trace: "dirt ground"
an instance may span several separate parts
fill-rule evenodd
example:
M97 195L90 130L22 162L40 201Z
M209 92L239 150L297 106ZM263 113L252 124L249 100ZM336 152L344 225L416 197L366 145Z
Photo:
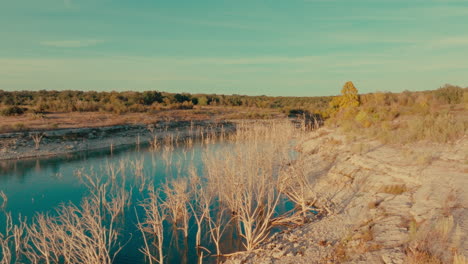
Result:
M201 120L210 120L214 121L218 120L241 119L265 119L282 117L285 116L277 111L269 109L238 107L217 107L210 106L184 110L164 110L152 112L138 113L130 113L118 114L99 112L85 112L55 113L37 114L29 113L19 116L0 116L0 133L30 130L45 130L67 128L98 127L107 126L133 124L144 124L153 123L159 121L178 121Z

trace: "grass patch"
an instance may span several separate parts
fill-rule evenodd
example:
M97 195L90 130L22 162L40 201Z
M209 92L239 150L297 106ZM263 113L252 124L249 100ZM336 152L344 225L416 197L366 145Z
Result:
M408 189L406 185L404 184L400 184L398 185L390 185L382 186L379 190L380 193L386 193L395 195L399 195L403 193L408 191Z
M466 259L464 256L457 253L460 242L460 237L458 228L454 221L453 216L439 218L431 222L427 222L419 226L415 225L412 228L409 242L406 249L407 253L407 257L405 263L414 264L421 264L426 263L430 264L449 263L459 263L466 264Z

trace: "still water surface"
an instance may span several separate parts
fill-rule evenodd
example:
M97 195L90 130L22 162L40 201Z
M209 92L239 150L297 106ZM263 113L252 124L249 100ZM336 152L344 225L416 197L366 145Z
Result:
M187 176L189 166L195 166L201 174L203 170L202 154L206 151L210 151L230 143L219 142L211 144L196 143L189 147L181 145L175 147L170 155L162 150L153 151L148 147L130 147L112 151L84 152L66 156L31 160L23 160L1 161L0 166L0 191L4 191L8 198L8 202L6 210L12 212L13 218L17 219L19 215L30 219L40 212L53 214L55 208L61 204L71 202L77 205L88 194L88 190L80 181L75 172L79 170L92 171L103 177L107 177L104 167L108 164L117 164L121 161L144 160L144 174L147 179L151 179L157 187L162 183L171 178ZM132 202L122 222L121 238L120 242L125 245L122 251L117 255L115 263L146 263L139 249L142 245L141 233L136 229L135 206L141 220L145 217L138 205L141 200L145 198L138 190L138 188L134 188L131 196ZM195 237L196 227L191 225L188 240L184 239L180 231L173 231L169 223L166 229L164 251L166 263L196 263ZM227 230L222 245L223 253L235 252L241 248L241 242L234 232ZM211 245L207 234L203 238L202 245L206 246L208 250L215 252L214 248L206 245ZM204 258L204 263L217 263L214 257ZM291 205L283 204L279 210L284 212ZM130 174L134 171L127 165L126 173ZM0 225L4 224L3 216L0 221ZM135 179L128 176L130 180Z

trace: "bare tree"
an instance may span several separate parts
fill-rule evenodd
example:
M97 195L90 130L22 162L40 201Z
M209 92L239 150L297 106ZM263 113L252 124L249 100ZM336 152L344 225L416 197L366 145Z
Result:
M205 192L205 188L202 183L200 177L196 174L196 170L192 167L190 170L191 175L190 182L190 198L191 202L188 202L189 207L195 219L197 227L196 240L196 246L198 249L201 245L201 237L203 222L209 213L210 209L210 204L209 200L212 198Z
M289 161L288 151L293 129L292 125L287 123L268 123L263 125L240 125L235 134L229 137L233 144L227 149L220 148L213 152L204 155L204 161L206 169L206 176L209 184L213 190L217 190L216 194L220 204L229 208L238 225L238 231L244 239L245 250L251 251L267 238L272 227L271 222L275 215L276 209L280 199L280 193L276 190L278 179L278 171L281 166Z
M309 181L305 172L305 164L303 160L297 160L299 161L292 162L291 165L281 171L279 175L278 190L285 195L300 208L300 213L302 216L303 220L305 220L309 211L314 210L318 210L315 206L317 199L314 193L310 182Z
M39 151L40 143L45 134L43 133L33 133L31 134L30 135L30 136L33 140L35 144L35 149Z
M165 207L161 205L161 200L158 192L155 192L153 187L149 187L149 198L144 201L141 205L144 209L145 213L145 220L142 224L140 221L137 214L138 223L138 227L142 234L144 242L144 247L139 250L149 259L150 264L156 262L160 264L163 264L164 260L163 248L164 234L164 227L163 223L167 216L167 211ZM150 245L155 244L157 249L157 254L154 254L152 249Z
M25 231L26 227L26 221L20 218L18 224L14 224L12 218L11 213L5 213L5 222L4 229L0 229L0 264L20 263L21 259L23 253L24 247L28 242L28 236Z
M164 185L162 189L166 197L162 204L168 211L168 213L172 222L177 229L181 229L184 233L184 237L188 237L188 227L190 216L188 208L189 197L188 188L188 180L185 178L180 178L171 181Z
M147 128L151 135L150 145L152 149L153 150L157 150L159 148L160 144L159 144L156 132L155 125L153 124L149 124L148 123Z
M117 229L118 220L128 205L130 193L125 190L125 186L113 180L109 177L104 179L96 174L80 172L76 173L89 189L90 195L84 198L80 206L70 204L60 206L54 216L47 214L40 214L35 217L32 224L27 227L29 242L25 254L31 263L99 263L110 264L123 247L118 242L119 235Z

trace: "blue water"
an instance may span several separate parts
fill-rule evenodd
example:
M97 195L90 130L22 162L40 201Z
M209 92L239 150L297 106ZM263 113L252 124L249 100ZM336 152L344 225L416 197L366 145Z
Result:
M6 194L8 198L6 210L12 213L13 219L18 219L19 216L31 219L38 213L49 213L54 214L56 208L61 204L70 202L78 205L89 192L85 186L76 175L77 169L89 173L93 172L102 177L107 177L105 170L106 163L118 165L121 160L127 161L126 172L130 186L134 178L130 176L133 172L128 161L144 159L144 176L153 181L156 188L162 183L171 178L188 176L188 166L195 166L200 172L204 169L201 158L204 151L219 147L221 143L207 145L196 143L192 147L176 146L169 156L164 160L164 150L151 151L149 147L132 147L112 151L84 152L61 157L45 158L29 160L13 160L0 162L0 190ZM140 219L144 218L143 209L137 205L145 198L144 194L139 192L138 188L133 188L132 202L121 223L121 234L120 243L125 246L115 259L114 263L145 263L143 256L138 249L143 245L141 234L136 228L135 208L139 215ZM189 236L186 240L180 231L174 231L170 223L165 226L165 235L164 252L166 256L165 263L197 263L197 253L195 249L195 237L196 227L192 225L189 231ZM227 253L239 250L241 246L240 241L233 231L228 230L222 244L223 252ZM202 244L215 253L215 248L209 246L208 236L204 234ZM204 263L217 262L214 257L205 258ZM4 226L4 217L0 217L0 226ZM171 160L169 167L167 160Z
M152 151L149 147L138 147L134 146L112 151L83 152L61 157L45 158L29 160L0 161L0 191L4 192L8 198L6 210L12 213L13 219L17 219L20 215L30 220L38 213L49 213L54 214L54 210L61 204L70 202L78 205L89 192L76 175L77 169L89 173L93 172L102 177L107 177L105 170L106 163L118 165L123 159L127 164L125 172L129 181L129 185L138 185L131 182L134 178L130 176L133 172L128 161L144 159L144 174L146 178L152 180L157 188L162 183L171 178L188 176L188 166L194 166L201 174L203 170L202 156L205 151L210 151L229 143L219 143L209 144L194 143L190 148L183 145L176 146L169 156L164 160L165 154L163 150ZM136 210L140 219L144 218L143 209L137 205L145 198L144 192L140 193L137 187L132 189L131 204L120 224L120 243L125 246L115 259L114 263L145 263L143 256L138 250L143 244L141 233L136 228ZM196 228L193 217L188 239L184 238L181 231L174 231L170 223L165 226L165 241L164 245L165 263L197 263L197 253L195 249L195 236ZM241 241L237 235L234 228L230 227L226 230L221 247L223 253L235 252L242 249ZM216 252L214 246L210 243L208 234L203 234L202 239L202 245L212 252ZM216 257L206 257L202 263L216 263ZM279 211L284 211L292 207L289 205L281 204ZM0 226L4 225L4 218L0 216ZM170 166L165 162L171 160Z

